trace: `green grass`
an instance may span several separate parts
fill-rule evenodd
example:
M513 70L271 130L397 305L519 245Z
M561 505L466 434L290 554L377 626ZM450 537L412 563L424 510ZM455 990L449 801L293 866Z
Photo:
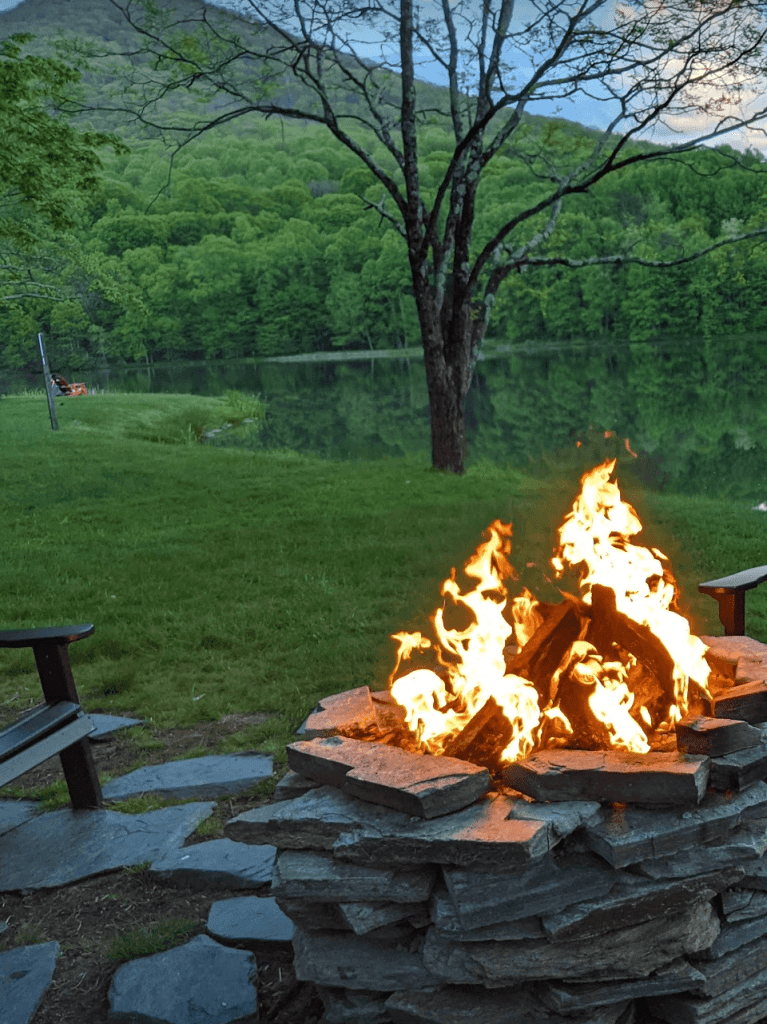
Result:
M109 959L126 961L163 952L183 943L199 924L194 919L173 919L159 922L148 928L138 928L121 936L110 943L105 954Z
M1 400L0 520L3 542L2 628L94 621L96 633L70 649L79 692L88 710L134 714L163 726L185 726L237 712L271 712L272 719L238 733L229 744L281 754L295 727L321 696L364 684L383 688L392 665L392 631L427 627L443 579L472 552L487 524L496 518L515 521L513 561L524 583L538 588L543 599L556 599L556 588L543 580L559 524L577 492L577 472L565 467L545 480L531 479L509 468L481 464L460 478L438 473L417 458L346 464L281 452L250 451L181 442L231 412L224 400L175 395L102 395L57 400L60 431L51 432L44 397L32 395ZM735 502L647 493L627 476L623 490L646 524L640 540L670 555L697 632L720 632L715 603L696 592L698 582L765 562L766 516ZM41 695L30 652L3 651L0 702L36 704ZM767 587L748 595L747 628L750 634L767 640Z

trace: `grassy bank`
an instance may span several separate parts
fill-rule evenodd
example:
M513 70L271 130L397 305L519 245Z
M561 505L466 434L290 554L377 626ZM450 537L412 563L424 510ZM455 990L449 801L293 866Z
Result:
M486 525L496 517L515 521L514 561L525 583L551 599L557 592L541 580L557 529L578 488L572 467L551 479L534 481L504 467L479 466L460 479L432 472L422 461L404 459L369 463L334 463L283 452L252 452L195 443L201 427L218 426L232 415L225 401L184 396L100 395L57 401L60 431L51 432L43 395L0 400L3 567L1 627L94 621L97 633L71 649L78 689L88 710L138 715L162 726L186 726L236 713L270 712L271 718L228 739L231 749L256 747L280 754L295 727L319 697L358 685L383 686L391 666L393 645L388 634L403 628L423 628L439 599L440 582L473 551ZM734 503L646 493L626 475L623 490L646 524L642 542L665 550L672 561L697 631L721 632L714 602L696 593L699 581L765 562L766 515ZM29 652L5 651L0 672L0 703L6 711L38 702L40 689ZM767 587L749 595L747 629L750 634L767 640Z

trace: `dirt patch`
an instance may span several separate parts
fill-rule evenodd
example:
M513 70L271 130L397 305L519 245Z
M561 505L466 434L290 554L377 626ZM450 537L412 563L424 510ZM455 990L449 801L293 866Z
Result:
M0 934L0 953L19 945L56 940L62 947L52 983L32 1024L106 1024L108 1007L107 994L115 970L127 960L113 943L128 936L136 943L129 959L160 950L145 947L148 939L175 922L176 934L163 948L182 944L204 931L210 907L214 901L244 895L266 895L269 886L254 890L199 890L179 889L161 885L144 872L127 869L109 873L55 889L37 891L27 894L0 894L0 929L7 922L7 929ZM92 743L93 755L99 774L122 775L142 764L158 764L182 757L189 750L219 753L222 741L233 733L266 720L267 714L226 716L221 722L201 723L189 729L160 729L150 724L143 735L158 746L138 747L130 740L130 730L117 731L109 740ZM291 951L283 949L257 954L260 1020L269 1024L318 1024L324 1007L312 984L295 980ZM223 827L232 816L272 801L269 793L256 791L256 795L221 798L212 818L207 819L205 835L191 835L185 845L224 837ZM13 782L13 790L32 791L63 778L58 758L54 758ZM5 710L8 719L18 716Z

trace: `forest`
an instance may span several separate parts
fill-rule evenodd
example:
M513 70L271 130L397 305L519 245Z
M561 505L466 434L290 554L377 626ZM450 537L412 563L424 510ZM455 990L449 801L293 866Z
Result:
M373 206L381 202L381 184L349 150L337 143L321 125L250 114L207 132L181 149L130 124L70 118L74 141L66 136L67 118L42 121L15 188L4 170L14 151L0 155L0 316L0 369L30 369L37 365L36 334L44 331L53 360L71 371L105 360L112 364L174 360L260 357L334 350L396 349L421 344L404 238ZM741 345L756 344L767 319L763 298L767 276L767 250L761 238L720 247L706 257L669 268L613 263L578 268L521 266L502 283L495 301L484 348L598 341L612 350L670 338L711 340L741 337ZM665 261L706 247L726 236L766 227L764 157L757 151L742 154L723 145L633 165L608 175L585 193L571 195L541 255L582 259L618 251ZM548 187L543 155L561 167L573 166L593 144L596 131L564 119L529 116L510 146L488 164L479 189L473 246L478 252L502 222L533 203ZM42 0L28 0L0 17L0 38L28 30L22 54L52 55L58 15ZM115 8L101 0L83 0L67 21L70 37L127 44L131 35ZM116 83L86 64L69 73L66 61L42 101L35 85L52 71L33 69L26 107L35 112L54 95L92 96ZM444 118L419 127L419 174L427 203L446 169L454 143ZM179 89L166 99L175 118L194 116L196 99ZM359 138L378 163L396 173L391 156L373 137ZM24 181L41 182L51 204L24 202ZM4 133L27 131L10 106L0 105ZM46 132L62 132L62 159L49 160ZM84 129L114 132L110 146L101 135L82 136ZM663 148L647 143L631 143L629 152ZM5 56L3 74L23 65ZM440 90L424 84L431 102L438 102ZM44 177L56 175L55 189Z
M419 332L402 237L365 204L376 201L380 188L351 154L326 139L318 127L252 120L247 130L210 133L176 154L171 177L168 154L159 140L131 141L129 153L102 152L98 188L81 205L74 228L46 239L52 256L38 271L38 295L6 298L0 306L4 366L28 366L36 355L30 341L43 329L53 351L72 368L98 357L121 361L272 356L335 349L388 349L418 345ZM762 331L766 325L767 249L752 240L719 249L707 257L666 270L633 265L527 269L506 279L495 306L486 345L604 338L619 342L644 342L669 335L710 338ZM590 194L574 197L549 249L577 257L652 241L657 252L702 248L726 234L764 225L765 182L761 175L727 165L728 147L694 154L692 174L670 158L614 174ZM527 167L500 155L483 182L476 244L517 203L524 202L536 184ZM423 174L437 178L447 161L447 140L436 127L422 135ZM571 145L574 125L554 121L547 127L549 147ZM762 156L752 152L746 166L761 170Z

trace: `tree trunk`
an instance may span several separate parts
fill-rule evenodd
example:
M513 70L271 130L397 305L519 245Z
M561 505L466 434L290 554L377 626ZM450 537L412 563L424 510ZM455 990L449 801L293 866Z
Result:
M430 403L432 454L432 464L435 468L463 475L465 468L466 439L465 434L464 403L460 381L461 374L456 372L456 368L447 366L441 359L442 366L431 365L426 359L426 372Z

